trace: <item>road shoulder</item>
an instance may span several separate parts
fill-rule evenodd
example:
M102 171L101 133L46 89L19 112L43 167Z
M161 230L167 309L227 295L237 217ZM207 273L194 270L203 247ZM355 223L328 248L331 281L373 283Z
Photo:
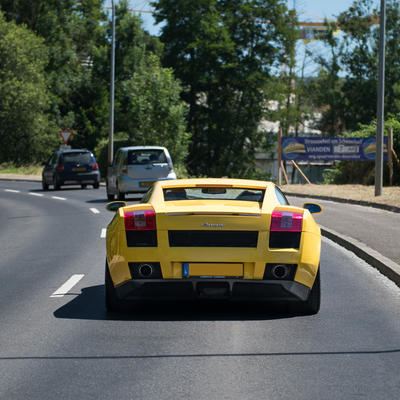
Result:
M400 287L400 265L391 260L380 253L372 249L361 242L344 234L340 234L331 229L321 226L320 226L322 235L354 253L359 257L375 268L381 273L395 283Z

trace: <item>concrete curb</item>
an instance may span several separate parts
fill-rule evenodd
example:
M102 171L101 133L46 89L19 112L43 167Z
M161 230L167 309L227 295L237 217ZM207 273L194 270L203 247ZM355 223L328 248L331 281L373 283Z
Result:
M286 192L283 190L286 196L313 198L318 199L332 201L341 203L345 203L358 205L367 206L384 210L389 211L400 213L400 207L393 206L385 204L378 203L359 200L347 199L336 197L320 195L311 195L296 193Z
M7 181L22 181L29 182L33 181L37 182L41 182L42 180L40 176L28 175L5 174L0 174L0 180Z
M325 227L320 226L322 235L335 242L341 246L351 251L372 266L380 271L381 273L394 282L400 287L400 265L355 239L339 233Z

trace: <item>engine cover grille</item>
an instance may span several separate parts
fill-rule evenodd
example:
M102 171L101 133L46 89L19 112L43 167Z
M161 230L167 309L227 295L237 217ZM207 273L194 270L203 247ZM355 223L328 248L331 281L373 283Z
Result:
M258 231L211 231L201 230L197 231L191 230L173 230L168 231L169 243L170 247L245 247L256 248L258 239Z

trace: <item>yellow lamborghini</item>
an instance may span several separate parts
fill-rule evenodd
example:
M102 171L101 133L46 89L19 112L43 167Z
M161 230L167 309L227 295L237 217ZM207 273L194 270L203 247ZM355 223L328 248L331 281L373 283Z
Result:
M106 242L105 295L106 308L110 311L118 310L125 300L227 299L232 300L283 301L296 305L297 310L306 314L316 314L320 309L320 277L319 268L321 241L321 232L311 213L321 212L319 204L307 203L302 208L290 206L282 191L273 183L253 180L227 179L187 179L155 182L146 193L139 204L129 205L121 201L107 203L106 210L116 212L107 229Z

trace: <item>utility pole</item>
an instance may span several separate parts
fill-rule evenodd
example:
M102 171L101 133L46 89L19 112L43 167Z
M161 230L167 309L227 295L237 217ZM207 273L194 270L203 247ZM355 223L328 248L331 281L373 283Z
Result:
M377 110L377 121L376 144L375 173L375 196L381 196L383 183L383 143L384 121L384 98L385 76L385 36L386 14L386 5L385 0L381 0L380 27L379 63L378 78L378 87Z
M110 167L113 162L113 151L114 121L114 91L115 69L115 9L114 0L112 0L112 33L111 56L111 63L110 86L110 108L109 112L110 116L109 115L110 125L109 131L108 152L108 166Z

